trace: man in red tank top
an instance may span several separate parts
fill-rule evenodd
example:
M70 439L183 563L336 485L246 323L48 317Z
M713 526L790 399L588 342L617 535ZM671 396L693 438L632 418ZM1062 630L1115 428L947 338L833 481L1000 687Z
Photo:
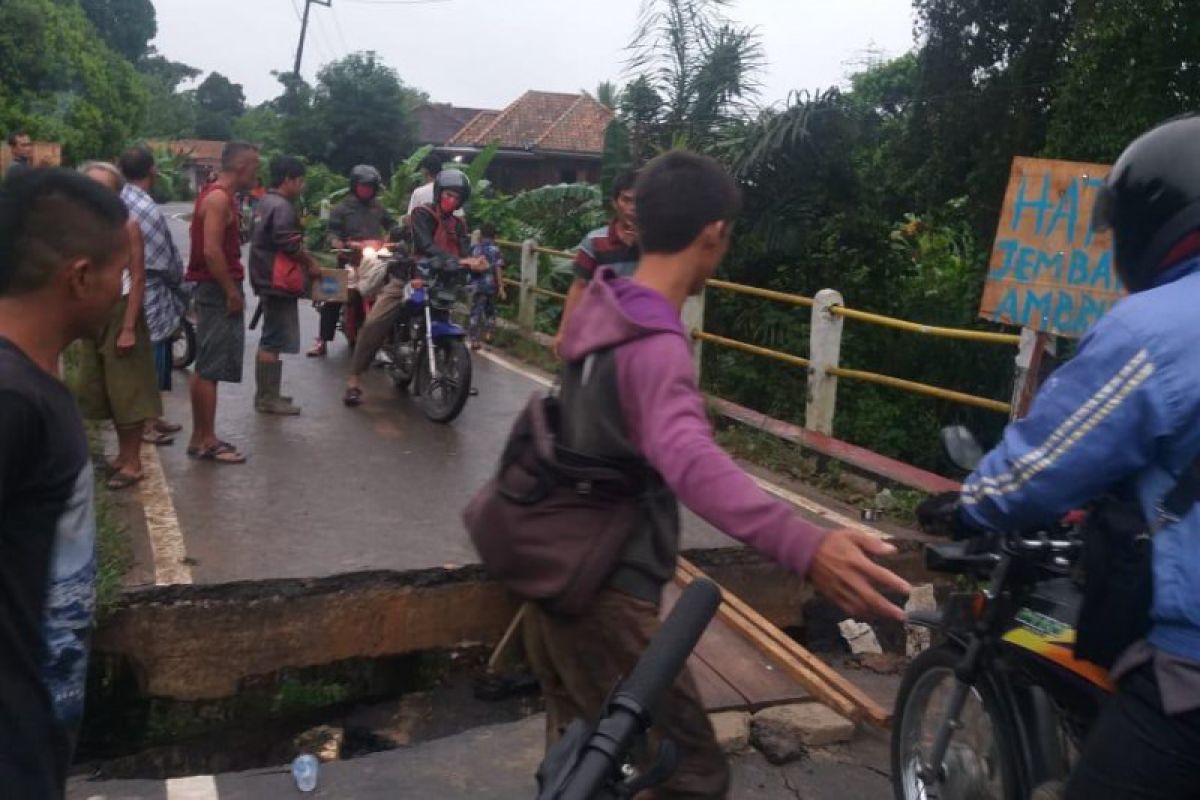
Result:
M186 277L197 284L194 295L197 317L197 356L190 386L193 415L193 430L187 453L191 456L220 463L243 463L246 457L232 445L219 439L215 431L218 382L241 382L245 335L243 280L245 271L241 259L240 219L234 193L249 191L257 184L259 153L253 145L236 141L227 143L223 151L221 170L215 180L205 185L196 200L190 231L191 248Z

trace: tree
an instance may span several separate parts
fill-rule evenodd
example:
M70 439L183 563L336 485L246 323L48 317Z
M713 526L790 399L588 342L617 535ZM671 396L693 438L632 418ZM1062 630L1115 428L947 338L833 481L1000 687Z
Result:
M1075 20L1068 46L1069 58L1052 112L1045 150L1046 156L1086 161L1111 162L1138 135L1159 122L1200 107L1200 19L1200 6L1174 0L1079 0L1075 13Z
M0 5L0 87L0 128L7 130L17 127L27 128L35 137L60 141L64 147L64 157L68 162L87 157L112 156L139 131L148 93L130 64L117 55L98 36L79 5L51 0L5 0Z
M197 121L197 105L194 91L179 91L180 84L198 77L201 71L188 65L169 60L151 48L135 65L149 94L146 115L140 133L145 136L168 139L194 137Z
M195 100L197 107L195 133L200 138L227 140L232 137L234 121L245 112L245 98L241 84L235 84L218 72L213 72L195 89Z
M157 34L156 11L150 0L79 0L87 17L108 46L127 61L135 63L148 52L150 42Z
M603 81L598 84L596 91L596 99L602 104L611 109L615 110L618 106L621 94L617 84L612 81Z
M286 147L309 158L322 161L343 174L359 163L372 164L388 175L412 148L415 135L413 109L428 98L424 94L404 85L395 70L385 65L376 53L367 51L351 54L320 69L315 90L294 77L280 77L286 88L278 106L285 117L283 140Z
M651 91L661 99L659 146L682 143L703 150L712 142L721 125L744 110L757 93L756 77L764 62L760 41L754 30L731 23L722 13L729 0L649 0L643 5L638 29L631 44L630 68L639 76L627 90L636 89L640 95L632 101L645 112Z

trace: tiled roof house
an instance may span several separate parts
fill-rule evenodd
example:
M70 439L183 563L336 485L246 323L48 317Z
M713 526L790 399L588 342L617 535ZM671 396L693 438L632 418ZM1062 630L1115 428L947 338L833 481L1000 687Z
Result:
M598 181L605 131L614 113L586 92L575 94L529 91L501 111L480 111L438 150L447 157L469 159L494 140L500 142L500 150L488 173L490 179L502 190L515 191L549 184Z

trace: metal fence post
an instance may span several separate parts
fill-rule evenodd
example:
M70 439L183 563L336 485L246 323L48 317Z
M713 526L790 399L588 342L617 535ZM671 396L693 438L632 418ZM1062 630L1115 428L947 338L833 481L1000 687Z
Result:
M682 319L685 331L689 337L695 332L702 332L704 328L705 300L705 290L699 294L688 298L682 309ZM691 343L695 370L698 383L700 378L702 359L702 349L703 345L701 341L693 339Z
M536 251L537 243L535 239L526 239L522 244L521 253L520 276L520 289L518 313L518 322L521 327L530 333L534 330L536 318L536 300L537 296L533 289L538 286L538 265L539 257Z
M836 406L837 377L829 374L826 369L839 366L843 318L830 312L832 307L843 305L843 296L835 290L825 289L816 294L812 311L810 337L810 365L808 378L805 426L808 430L832 436L834 415Z

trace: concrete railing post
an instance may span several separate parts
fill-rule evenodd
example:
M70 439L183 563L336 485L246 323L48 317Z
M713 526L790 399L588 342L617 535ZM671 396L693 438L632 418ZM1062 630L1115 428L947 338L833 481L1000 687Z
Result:
M531 333L534 329L536 318L536 304L537 296L534 290L538 284L538 265L539 257L536 251L537 243L535 239L527 239L522 244L520 270L520 289L518 313L518 322L520 327Z
M825 289L816 294L812 311L810 337L810 360L805 421L805 428L826 435L832 435L836 404L837 378L826 371L830 368L836 368L839 364L843 322L843 317L831 313L831 308L843 305L843 296L835 290Z
M685 303L682 310L682 319L685 331L689 337L695 332L702 332L704 328L705 300L705 293L703 290L700 294L690 297ZM698 383L700 378L702 359L703 342L693 339L691 343L694 364Z

